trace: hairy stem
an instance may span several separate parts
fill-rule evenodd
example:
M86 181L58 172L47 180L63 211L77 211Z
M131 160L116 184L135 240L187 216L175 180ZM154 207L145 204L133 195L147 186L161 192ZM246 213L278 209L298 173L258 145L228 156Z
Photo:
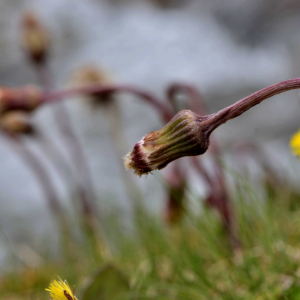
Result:
M294 79L286 80L270 86L260 90L248 96L225 108L216 113L209 116L208 120L203 122L203 126L207 126L207 132L210 133L218 127L223 124L230 120L239 116L254 106L260 103L264 100L269 98L273 96L287 91L300 88L300 78L296 78Z

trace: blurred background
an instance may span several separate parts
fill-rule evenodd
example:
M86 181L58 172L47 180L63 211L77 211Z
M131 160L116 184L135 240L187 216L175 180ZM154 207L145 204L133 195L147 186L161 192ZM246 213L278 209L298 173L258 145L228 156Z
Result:
M83 66L94 66L106 73L112 84L132 85L150 92L160 99L165 99L167 86L174 82L182 82L191 84L200 91L207 104L209 112L214 112L266 86L288 79L300 76L300 2L295 0L83 0L0 0L0 85L14 87L30 84L41 86L35 71L20 45L22 15L27 11L33 11L51 36L48 65L53 81L53 89L62 89L74 85L74 74ZM164 204L162 199L166 193L159 171L145 178L134 177L128 170L124 176L122 157L148 132L161 128L164 123L154 109L133 96L118 94L116 98L121 115L107 118L109 114L107 106L90 107L79 97L68 98L65 103L71 119L72 126L82 148L91 174L91 180L96 197L97 208L101 216L116 213L126 223L131 217L132 211L124 177L128 177L141 190L146 207L159 216ZM7 263L15 246L20 244L25 253L28 246L38 252L47 239L53 251L57 251L57 227L45 200L45 195L33 173L4 136L0 137L1 168L0 173L0 272L15 268L18 264ZM231 152L230 146L239 141L261 145L276 170L293 178L299 175L300 169L288 146L290 136L299 129L300 100L299 91L295 90L272 98L218 129L215 134L230 162ZM41 148L39 140L26 135L22 141L43 164L52 181L64 211L69 215L74 214L74 191L65 183ZM35 111L32 117L33 124L49 137L62 154L62 159L71 169L70 182L74 176L74 161L64 146L65 137L61 134L51 112L51 105L46 105ZM192 194L205 195L205 186L191 174L189 184ZM188 159L182 159L183 164L189 164ZM163 173L171 172L169 166Z

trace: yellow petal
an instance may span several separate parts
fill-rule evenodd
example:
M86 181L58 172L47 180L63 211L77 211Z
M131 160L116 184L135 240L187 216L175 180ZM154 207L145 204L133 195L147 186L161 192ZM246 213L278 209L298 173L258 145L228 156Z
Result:
M64 281L59 277L58 276L58 280L53 280L50 284L48 289L45 289L50 292L51 297L55 300L69 300L67 296L66 298L66 293L71 297L69 298L74 300L77 298L75 297L74 297L73 293L67 281L66 280Z
M290 147L292 151L292 153L298 156L300 156L300 130L295 134L293 135L290 141Z

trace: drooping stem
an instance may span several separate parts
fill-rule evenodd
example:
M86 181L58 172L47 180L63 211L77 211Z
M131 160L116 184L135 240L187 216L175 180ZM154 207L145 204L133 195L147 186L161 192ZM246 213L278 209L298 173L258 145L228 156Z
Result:
M204 121L200 124L203 130L204 128L208 135L221 125L225 123L230 120L239 116L254 106L271 97L284 92L291 90L300 88L300 78L296 78L294 79L286 80L270 86L260 90L248 96L225 108L216 113L209 115L206 121ZM233 220L228 219L229 225ZM228 217L230 217L230 213L227 213Z
M239 116L254 106L260 103L264 100L269 98L273 96L287 91L300 88L300 78L296 78L294 79L286 80L270 86L260 90L248 96L225 108L216 113L209 116L208 120L203 122L203 126L208 125L207 132L210 133L214 130L221 125L225 123L229 120L235 118Z
M105 86L101 84L95 84L84 87L80 87L56 92L49 93L45 93L42 97L41 102L51 102L60 100L64 98L73 96L78 95L88 95L97 93L97 94L120 93L120 92L125 93L133 94L146 101L160 112L166 122L168 122L173 116L173 115L169 108L162 104L160 100L159 100L150 93L144 91L135 87L118 85L114 86L115 85L109 86Z

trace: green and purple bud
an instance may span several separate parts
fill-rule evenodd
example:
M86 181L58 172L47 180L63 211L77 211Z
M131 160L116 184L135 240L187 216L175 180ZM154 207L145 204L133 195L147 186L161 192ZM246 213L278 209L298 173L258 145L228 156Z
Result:
M183 156L193 156L203 154L207 149L209 145L209 134L206 126L201 126L202 122L206 121L208 117L206 116L201 116L189 110L183 110L178 113L160 130L151 132L136 144L132 152L126 155L125 160L125 165L126 169L131 169L136 175L140 176L148 173L154 170L159 170L167 166L171 162Z
M254 93L219 111L213 114L206 116L201 116L188 110L184 110L177 113L165 127L158 131L151 132L147 135L139 142L135 146L132 152L125 157L125 168L134 170L134 173L140 176L148 173L154 170L159 170L163 168L172 161L184 156L194 156L202 154L207 150L209 143L209 137L212 132L221 125L232 119L236 118L254 106L271 97L286 91L300 88L300 78L295 78L289 80L283 81L265 88Z

